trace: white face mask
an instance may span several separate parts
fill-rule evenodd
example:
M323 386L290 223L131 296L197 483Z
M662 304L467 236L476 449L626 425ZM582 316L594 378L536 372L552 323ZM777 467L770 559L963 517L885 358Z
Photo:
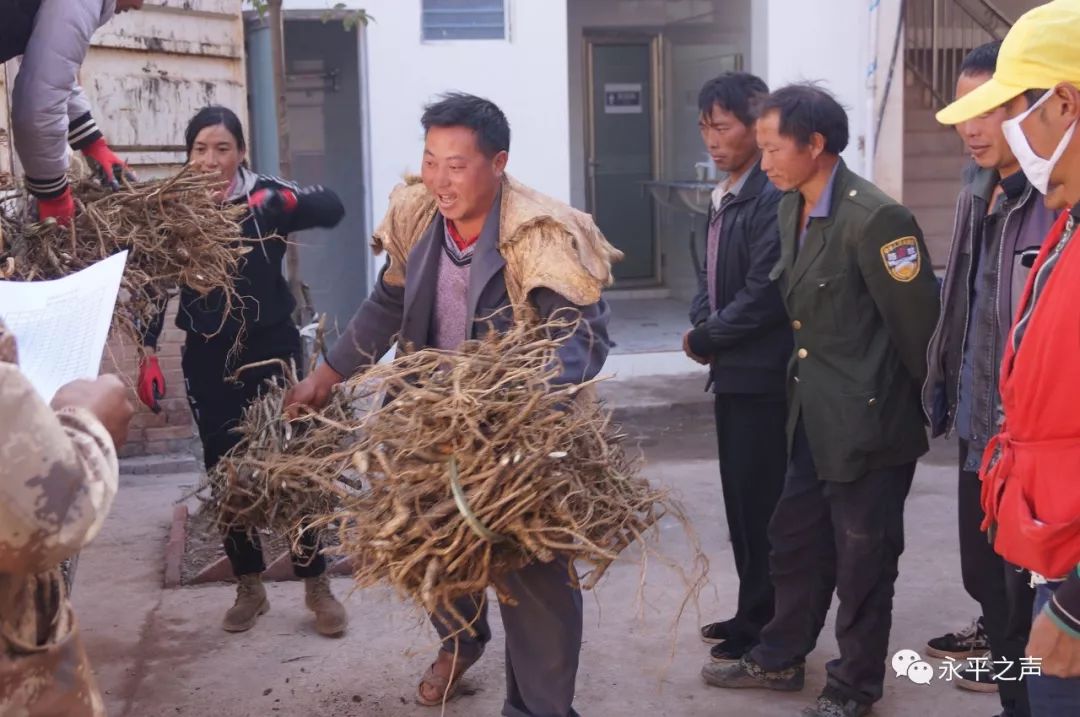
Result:
M1055 166L1067 148L1076 128L1076 121L1070 126L1049 159L1042 158L1033 150L1021 126L1022 122L1041 105L1053 96L1055 90L1051 89L1026 111L1017 117L1004 121L1001 126L1006 140L1027 178L1034 188L1044 195L1048 193L1051 174Z

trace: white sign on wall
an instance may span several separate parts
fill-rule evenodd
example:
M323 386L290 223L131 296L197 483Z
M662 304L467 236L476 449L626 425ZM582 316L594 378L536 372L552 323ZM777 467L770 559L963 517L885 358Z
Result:
M643 110L642 102L643 88L642 83L604 83L604 114L641 114Z

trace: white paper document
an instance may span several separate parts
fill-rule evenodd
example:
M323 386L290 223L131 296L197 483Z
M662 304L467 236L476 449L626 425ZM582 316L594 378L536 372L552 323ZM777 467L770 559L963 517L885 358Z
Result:
M0 281L0 317L16 339L21 370L42 397L49 402L60 387L76 379L97 377L114 311L127 255L124 251L65 278L51 281L29 282Z

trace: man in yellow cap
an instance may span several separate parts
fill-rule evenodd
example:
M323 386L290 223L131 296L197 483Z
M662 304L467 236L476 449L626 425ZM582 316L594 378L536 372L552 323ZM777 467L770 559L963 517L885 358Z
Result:
M1075 131L1080 118L1080 0L1057 0L1030 11L1020 18L1003 42L993 78L938 113L938 121L953 125L994 110L1031 89L1047 89L1037 103L1001 124L1005 137L1031 184L1045 195L1048 208L1065 210L1048 235L1028 279L1007 344L1001 370L1001 390L1004 421L988 449L981 470L985 524L997 552L1008 561L1029 570L1036 585L1035 618L1026 652L1033 659L1029 667L1042 673L1028 679L1032 715L1080 714L1080 425L1080 413L1074 404L1080 388L1080 325L1076 309L1080 293L1080 240L1073 241L1080 218L1080 140Z
M955 125L977 167L959 195L953 239L942 290L942 312L928 351L928 377L923 389L923 401L934 435L956 433L959 451L957 494L961 576L966 592L979 603L982 611L973 628L932 639L927 646L928 656L941 659L971 660L957 672L955 683L965 689L999 693L1003 717L1029 717L1027 679L1021 679L1021 662L1030 632L1034 595L1029 576L998 555L980 527L985 519L978 473L987 443L996 433L1000 418L999 369L1015 312L1032 265L1058 213L1045 207L1044 198L1027 180L1001 129L1003 123L1025 111L1046 92L1037 88L1011 99L1001 106ZM995 41L976 48L962 61L955 95L961 98L990 80L996 68L1001 41Z

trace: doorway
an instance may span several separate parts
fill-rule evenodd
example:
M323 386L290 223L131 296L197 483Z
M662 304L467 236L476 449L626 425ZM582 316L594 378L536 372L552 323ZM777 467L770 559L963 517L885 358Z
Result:
M289 14L285 20L286 99L293 177L288 178L302 185L322 184L334 190L347 208L345 219L334 228L310 230L289 238L298 243L303 279L309 287L315 310L328 316L328 340L347 324L368 293L368 246L355 238L364 235L364 208L365 190L363 178L361 91L362 84L358 35L356 29L345 29L340 22L330 22Z
M659 39L655 36L607 35L586 35L587 74L586 91L586 185L588 209L609 241L625 253L625 259L614 266L614 276L621 286L646 286L659 284L662 277L653 202L643 183L657 179L659 165L659 100L657 82L659 75Z

